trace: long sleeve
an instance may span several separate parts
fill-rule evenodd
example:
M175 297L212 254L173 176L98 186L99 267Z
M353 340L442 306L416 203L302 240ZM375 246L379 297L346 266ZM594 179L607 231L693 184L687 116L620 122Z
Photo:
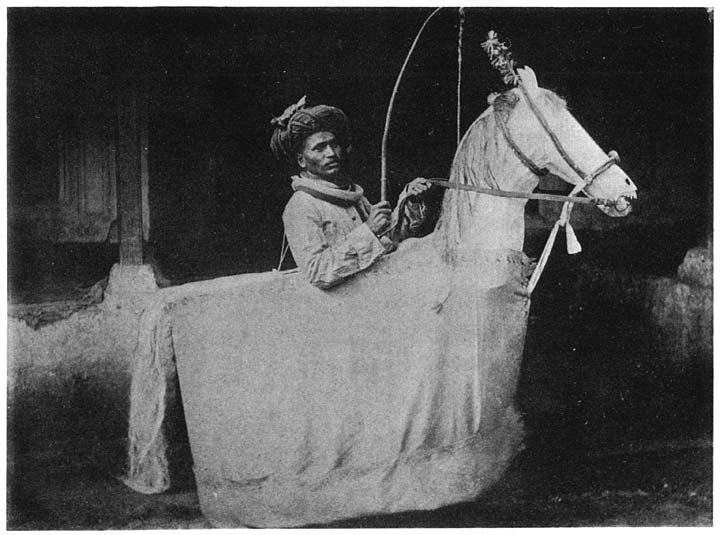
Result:
M301 272L310 283L321 288L329 288L350 276L369 267L386 251L385 247L372 232L366 224L360 222L359 215L354 208L344 208L320 201L302 192L296 192L286 207L283 216L283 222L290 249Z

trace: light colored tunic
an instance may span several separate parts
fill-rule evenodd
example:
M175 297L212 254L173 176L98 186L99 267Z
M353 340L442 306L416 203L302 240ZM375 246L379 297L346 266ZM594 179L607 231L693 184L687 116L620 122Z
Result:
M381 242L363 221L359 212L354 206L346 207L340 206L318 199L303 191L296 191L286 206L283 216L285 231L290 249L301 272L310 283L321 288L329 288L350 276L369 267L393 245L389 240ZM363 196L361 200L369 212L370 202Z

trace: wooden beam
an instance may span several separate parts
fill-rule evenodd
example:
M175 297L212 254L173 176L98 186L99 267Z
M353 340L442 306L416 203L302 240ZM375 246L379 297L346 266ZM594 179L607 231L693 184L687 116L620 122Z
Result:
M119 223L119 243L120 265L137 265L143 263L143 235L141 183L142 185L141 168L140 118L137 91L133 88L126 88L121 90L117 103L117 143L116 164L117 196L117 211Z

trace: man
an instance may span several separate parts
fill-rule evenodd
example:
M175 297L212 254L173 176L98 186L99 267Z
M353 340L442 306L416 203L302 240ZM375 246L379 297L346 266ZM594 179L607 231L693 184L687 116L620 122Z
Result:
M278 159L284 158L297 167L299 173L292 177L292 187L295 192L286 206L283 216L285 231L290 249L301 272L310 283L321 288L328 288L369 267L383 254L393 251L399 241L408 237L425 215L424 205L416 199L432 186L424 178L417 178L407 185L401 194L398 206L404 203L406 207L399 225L398 208L393 214L387 201L373 205L364 197L362 188L344 173L343 163L351 148L347 118L340 108L322 105L305 108L305 96L298 103L286 109L281 116L273 119L272 124L276 127L271 140L271 149Z

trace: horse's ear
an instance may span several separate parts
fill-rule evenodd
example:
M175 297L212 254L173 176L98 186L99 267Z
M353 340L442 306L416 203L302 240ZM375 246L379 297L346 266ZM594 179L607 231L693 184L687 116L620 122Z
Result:
M526 89L531 93L538 90L539 88L536 76L534 72L531 68L526 66L526 67L518 69L518 74L520 78L521 82Z

